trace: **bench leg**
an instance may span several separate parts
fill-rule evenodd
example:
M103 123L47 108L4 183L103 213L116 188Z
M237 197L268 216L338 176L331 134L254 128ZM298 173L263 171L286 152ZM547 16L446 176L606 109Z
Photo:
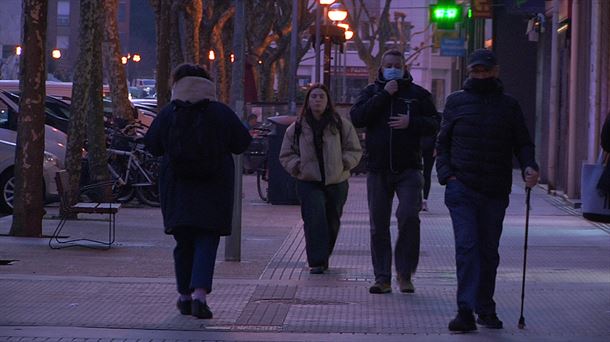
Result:
M116 222L116 213L109 213L108 241L102 241L84 238L68 240L59 240L59 235L61 231L65 225L67 221L66 216L62 217L59 223L54 232L49 240L49 247L52 249L59 249L78 246L87 248L98 249L110 249L112 244L115 242ZM82 244L78 244L82 241L86 241L96 244L96 245ZM52 244L55 239L56 245ZM100 245L104 246L96 246Z
M59 235L65 224L67 220L67 216L65 215L63 216L62 216L58 225L54 231L50 239L49 240L49 247L52 249L58 249L67 247L69 246L59 246L61 244L66 243L59 240ZM54 246L53 244L53 240L55 240L58 245L58 246Z

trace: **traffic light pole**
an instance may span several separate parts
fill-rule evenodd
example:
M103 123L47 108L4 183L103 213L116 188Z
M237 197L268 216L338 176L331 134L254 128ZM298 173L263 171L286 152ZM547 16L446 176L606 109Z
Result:
M323 83L329 90L330 92L331 88L330 80L331 66L331 45L332 47L331 37L327 35L323 36L324 42L324 58L323 79Z

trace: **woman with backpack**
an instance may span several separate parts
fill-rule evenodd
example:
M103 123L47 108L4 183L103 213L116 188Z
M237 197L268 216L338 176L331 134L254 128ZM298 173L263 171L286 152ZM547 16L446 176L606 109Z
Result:
M235 167L232 154L239 154L245 151L251 140L250 134L232 110L223 103L216 101L216 91L214 83L205 69L195 64L181 64L173 72L172 101L162 109L151 125L144 139L147 148L153 155L163 156L159 177L159 193L165 233L173 236L177 243L173 253L178 294L177 306L181 314L209 320L213 315L207 303L206 296L211 292L216 255L220 237L231 234Z
M287 128L280 152L280 162L287 172L297 179L297 193L301 203L301 212L304 225L307 259L311 274L321 274L328 269L328 260L333 250L338 234L343 207L347 199L349 171L357 165L362 155L362 151L356 131L351 122L338 114L335 110L330 98L329 91L323 84L313 84L307 92L303 108L296 121Z

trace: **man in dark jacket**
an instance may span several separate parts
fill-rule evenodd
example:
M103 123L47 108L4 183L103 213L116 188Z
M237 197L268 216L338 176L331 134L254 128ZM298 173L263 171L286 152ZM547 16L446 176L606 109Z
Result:
M423 184L420 136L435 134L438 129L437 113L429 92L412 82L412 77L405 68L403 54L395 49L384 53L378 77L375 83L368 85L360 94L350 113L354 127L366 127L367 179L367 192L371 230L371 250L375 281L368 292L378 294L391 292L392 264L392 251L390 231L390 219L394 194L398 196L399 204L396 214L398 225L398 237L394 253L395 263L400 292L413 293L414 289L411 278L417 267L419 257L420 237L420 226L419 213L422 203L421 195Z
M538 167L534 159L534 147L525 124L523 114L517 100L503 92L502 84L498 78L499 68L494 54L485 48L475 51L470 57L468 66L469 76L461 90L450 95L447 99L437 143L437 156L436 165L439 182L446 187L445 202L450 212L454 230L458 287L457 294L458 314L449 324L449 331L471 331L477 329L472 311L478 314L477 323L488 328L500 329L503 325L496 315L495 303L493 299L497 267L499 263L498 247L512 183L512 162L513 152L519 161L527 188L535 187L538 177Z

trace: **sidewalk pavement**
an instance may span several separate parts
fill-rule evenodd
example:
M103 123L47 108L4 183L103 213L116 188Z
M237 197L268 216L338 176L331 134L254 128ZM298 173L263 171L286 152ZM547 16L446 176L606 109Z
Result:
M47 239L0 236L0 260L17 260L0 268L0 341L160 341L195 340L218 341L446 341L450 340L551 341L606 341L610 339L610 230L608 226L587 221L557 198L549 196L540 188L532 190L525 306L525 330L517 329L520 308L525 212L523 184L515 173L515 183L506 217L500 252L501 257L495 298L505 326L503 330L480 329L472 334L450 334L446 327L456 310L455 298L456 286L453 234L447 209L443 203L444 188L434 182L428 203L430 211L422 213L421 256L418 272L414 276L415 294L401 294L395 286L392 294L370 295L367 288L374 280L370 258L365 175L350 179L350 192L343 216L341 232L326 275L310 275L305 261L303 232L299 206L273 206L257 199L255 177L244 175L242 262L224 262L224 242L219 250L213 293L208 297L215 319L202 320L180 315L174 305L176 298L172 258L173 239L162 232L160 210L134 204L120 210L117 216L117 243L107 252L76 247L60 250L49 250ZM107 231L106 223L94 215L67 223L65 234L73 238L85 235L102 237ZM52 218L58 209L51 207L42 232L50 235L58 221ZM11 216L0 218L0 235L9 232Z

